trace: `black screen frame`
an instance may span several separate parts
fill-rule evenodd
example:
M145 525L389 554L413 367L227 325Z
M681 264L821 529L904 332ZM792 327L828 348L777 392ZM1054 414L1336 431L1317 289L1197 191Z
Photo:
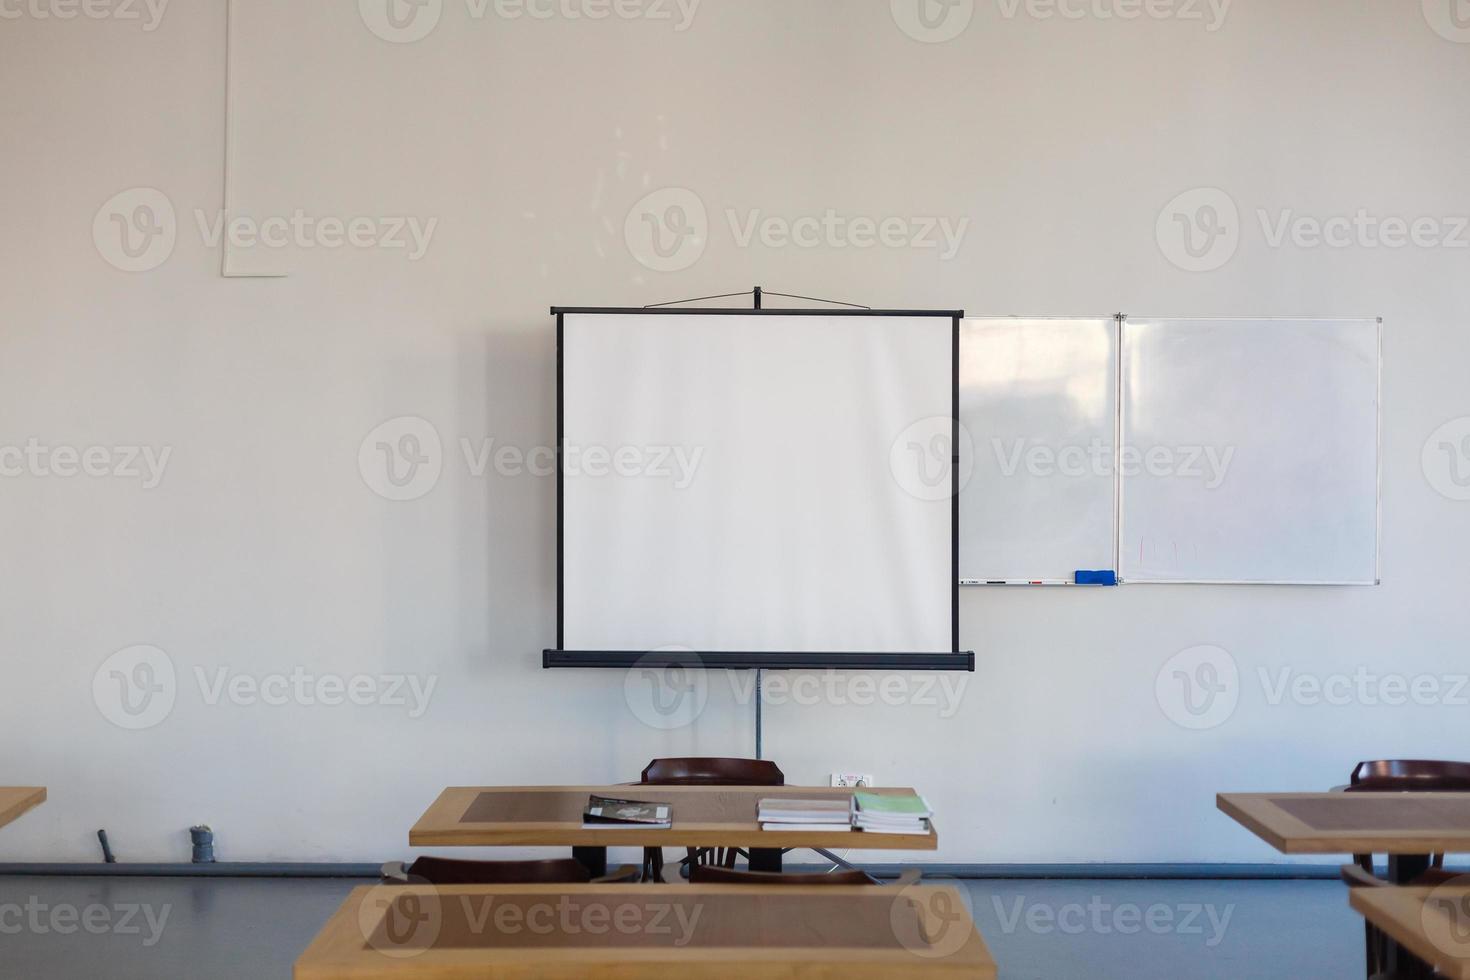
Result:
M734 669L865 669L911 671L975 671L975 652L961 650L959 609L960 475L960 341L963 310L790 309L694 307L551 307L556 323L556 647L543 650L543 669L593 668L608 669L671 666ZM951 650L947 652L918 651L912 652L646 651L565 650L564 637L565 580L564 573L564 317L569 315L792 316L856 317L943 317L952 320L951 543Z

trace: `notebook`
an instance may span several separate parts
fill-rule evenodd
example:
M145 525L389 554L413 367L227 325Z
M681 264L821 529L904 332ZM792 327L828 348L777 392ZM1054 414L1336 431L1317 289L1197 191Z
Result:
M853 796L854 810L853 824L859 829L882 833L905 834L928 834L932 811L927 802L917 794L878 794L859 792Z
M851 825L852 805L849 799L845 798L812 800L790 799L761 799L758 806L758 820L763 824L813 824L827 827Z
M793 832L814 832L837 833L850 832L855 829L850 823L791 823L765 822L761 824L762 831Z

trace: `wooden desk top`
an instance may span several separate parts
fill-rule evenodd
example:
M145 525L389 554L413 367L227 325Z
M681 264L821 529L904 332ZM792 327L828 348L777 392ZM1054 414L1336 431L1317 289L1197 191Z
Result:
M1421 854L1470 851L1470 793L1325 793L1219 794L1217 807L1281 852L1288 854L1331 853Z
M1470 878L1462 878L1448 884L1435 887L1353 888L1350 892L1350 902L1353 908L1408 950L1454 980L1470 980Z
M47 792L45 788L33 787L22 788L0 787L0 827L7 825L46 800Z
M996 967L959 894L949 886L612 885L368 886L357 887L295 964L295 980L399 980L410 977L437 980L499 980L503 978L710 978L842 978L941 977L995 979Z
M756 787L624 786L574 787L460 787L446 789L410 831L409 840L413 846L565 846L706 847L735 846L773 848L849 848L867 850L937 850L937 834L932 827L927 835L884 834L865 831L801 832L762 831L756 819L758 803L761 798L815 799L852 797L852 789L817 787ZM590 795L671 803L674 826L667 830L623 829L583 830L582 813ZM909 793L913 790L892 788L871 790L878 793Z

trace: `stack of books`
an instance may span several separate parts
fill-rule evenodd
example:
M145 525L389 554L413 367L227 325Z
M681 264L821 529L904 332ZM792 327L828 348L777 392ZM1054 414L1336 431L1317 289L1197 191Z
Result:
M854 814L853 823L857 829L878 833L927 835L930 829L929 822L933 815L928 803L918 794L881 794L859 791L853 795Z
M848 798L816 800L782 799L763 799L759 801L758 818L763 830L822 832L839 832L852 830L852 805Z
M670 804L665 803L617 799L591 795L583 815L583 829L669 829L672 825Z

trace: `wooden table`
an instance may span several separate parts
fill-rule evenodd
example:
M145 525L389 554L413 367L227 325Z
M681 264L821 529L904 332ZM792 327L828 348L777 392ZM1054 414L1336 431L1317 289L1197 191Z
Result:
M854 790L828 787L666 786L618 786L568 787L460 787L446 789L409 832L411 846L572 846L574 855L598 877L606 873L607 846L662 847L741 847L750 850L752 869L780 871L782 848L847 848L867 850L937 850L937 833L932 829L924 835L883 834L864 831L800 832L762 831L756 819L759 800L766 798L810 799L851 798ZM590 794L619 798L670 803L674 825L668 830L622 829L583 830L582 814ZM907 795L913 790L890 788L870 792Z
M1346 854L1381 853L1399 857L1470 851L1470 793L1327 793L1219 794L1216 806L1282 853L1289 854Z
M0 787L0 827L8 825L30 810L38 806L46 800L47 792L45 788L35 787L18 788Z
M362 886L355 890L295 964L295 980L401 980L409 977L439 980L498 980L502 978L710 978L836 978L959 977L995 980L996 967L959 894L952 887L681 885Z
M1353 888L1350 894L1351 905L1375 926L1412 954L1454 980L1470 980L1470 878L1460 882L1435 887Z
M1406 885L1429 869L1430 854L1470 851L1470 793L1331 792L1323 793L1222 794L1217 797L1217 807L1284 854L1388 854L1388 878L1396 885ZM1395 966L1402 960L1395 935L1389 934L1389 966Z

